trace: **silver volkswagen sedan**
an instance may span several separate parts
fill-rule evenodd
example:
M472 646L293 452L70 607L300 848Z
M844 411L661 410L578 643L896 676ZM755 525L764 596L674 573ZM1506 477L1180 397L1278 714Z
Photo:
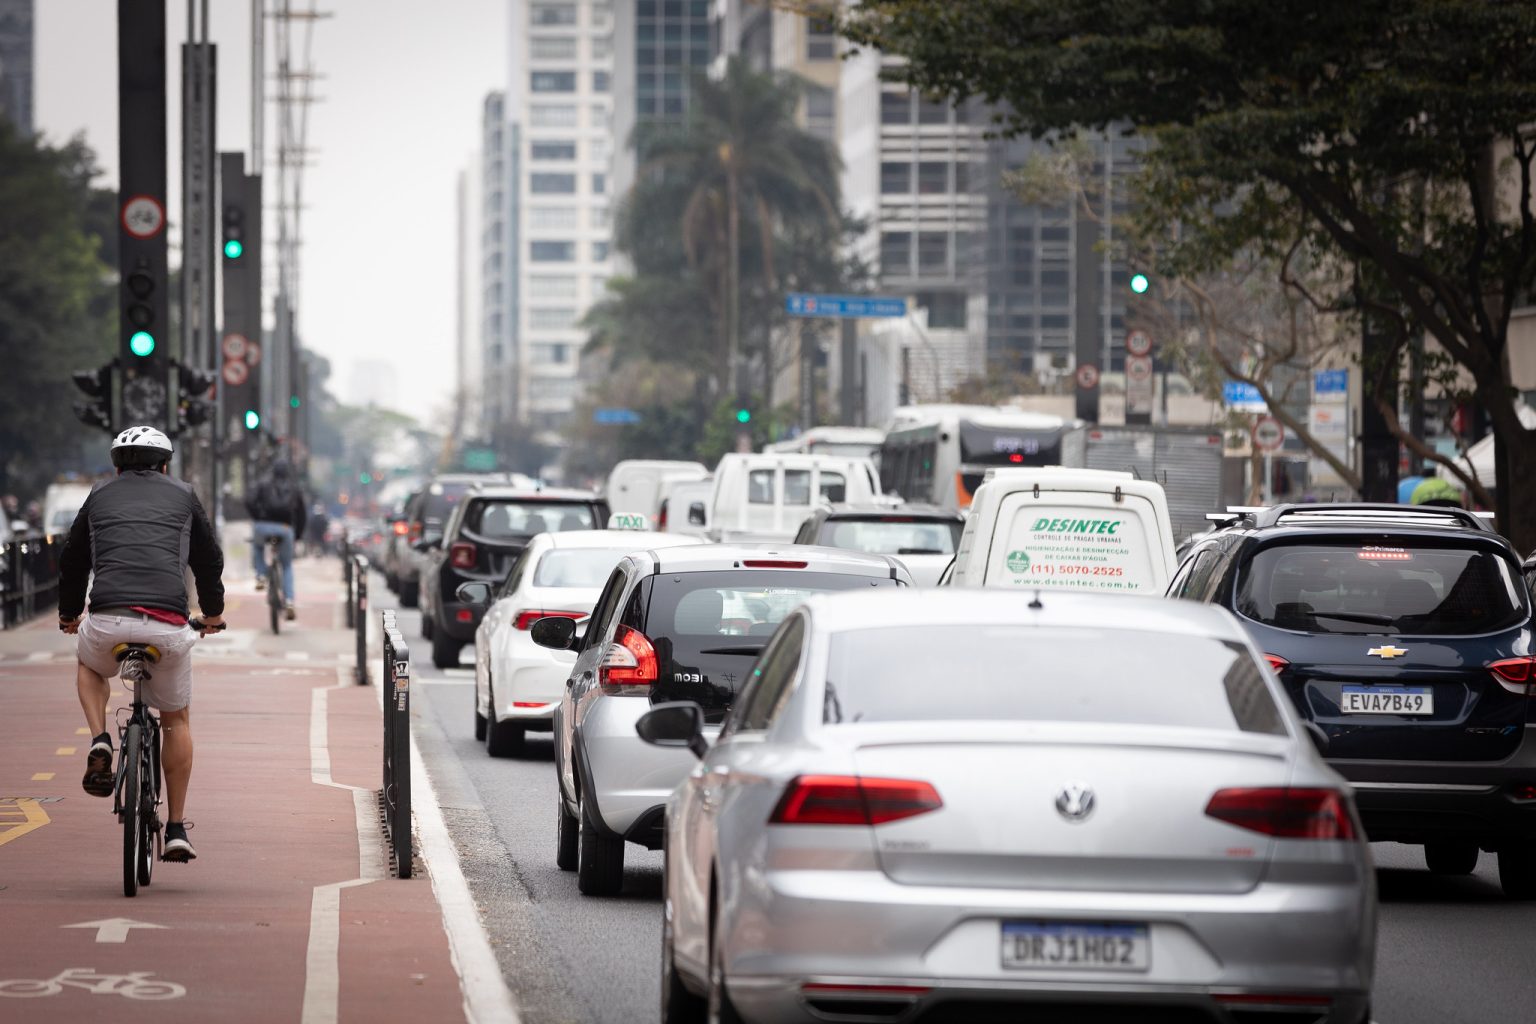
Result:
M1166 1021L1360 1024L1368 1020L1377 927L1373 865L1345 782L1325 766L1262 658L1229 613L1209 606L1124 596L892 590L812 597L780 624L713 746L705 742L700 710L686 702L658 705L636 725L647 742L692 748L702 761L669 799L665 836L662 1015L664 1022L710 1021Z

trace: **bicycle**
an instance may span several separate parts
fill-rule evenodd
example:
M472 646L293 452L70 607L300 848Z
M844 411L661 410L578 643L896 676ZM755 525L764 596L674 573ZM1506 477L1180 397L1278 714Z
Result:
M134 697L127 720L119 724L120 753L114 786L113 812L123 826L123 880L124 896L131 898L137 895L138 887L151 884L154 860L163 858L163 824L159 817L162 783L160 722L140 696L139 684L150 679L149 666L159 662L162 653L153 644L122 642L113 647L113 654L120 666L120 674L125 684L134 684ZM189 628L199 631L220 632L225 626L210 626L200 620L189 621Z
M270 624L274 636L280 634L280 624L285 614L285 606L283 592L284 579L280 558L282 539L277 536L268 536L264 542L266 549L267 564L266 585Z

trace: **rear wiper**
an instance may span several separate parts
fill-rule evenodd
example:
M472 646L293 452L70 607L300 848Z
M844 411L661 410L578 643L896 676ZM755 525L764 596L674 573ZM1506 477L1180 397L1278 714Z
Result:
M1329 612L1312 611L1312 616L1316 618L1331 618L1380 625L1391 625L1398 621L1396 617L1372 613Z
M757 645L742 645L712 648L700 650L701 654L741 655L746 654L755 655L761 653L766 644Z
M899 548L897 553L903 555L940 555L948 553L939 549L923 548Z

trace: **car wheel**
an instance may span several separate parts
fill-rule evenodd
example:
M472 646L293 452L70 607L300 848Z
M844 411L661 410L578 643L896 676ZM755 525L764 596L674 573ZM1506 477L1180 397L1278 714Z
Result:
M473 698L475 703L474 712L474 738L478 741L486 740L488 724L487 716L481 712L478 705L478 692ZM490 702L488 693L488 707L494 707Z
M720 904L716 898L710 948L710 973L706 1020L710 1024L745 1024L730 999L725 980L721 937L722 931Z
M578 846L579 820L569 812L564 797L558 792L559 786L557 781L557 806L558 810L556 863L561 871L575 871L578 865Z
M398 585L397 591L400 605L405 608L414 608L418 606L419 588L419 583L406 583L402 581Z
M463 645L434 629L434 633L431 641L433 665L441 670L459 666L459 655Z
M399 588L399 582L397 576L392 573L386 573L385 578L386 587L389 592L398 594Z
M1439 875L1470 875L1477 867L1480 852L1476 843L1449 841L1425 843L1425 858L1428 869L1433 873Z
M1504 893L1509 899L1522 900L1536 899L1536 842L1525 841L1509 844L1499 849L1497 856L1500 881Z
M494 709L495 705L494 689L492 685L488 689L488 702L491 713L487 720L486 747L489 756L497 758L513 757L523 753L525 730L521 724L510 721L504 722L497 719Z
M706 1001L689 990L676 969L674 950L675 943L667 880L670 868L664 851L663 878L663 925L661 949L661 997L660 1010L661 1024L704 1024L708 1007Z
M623 886L624 840L600 835L590 821L583 801L583 812L579 818L577 873L578 890L584 895L605 896L617 895Z

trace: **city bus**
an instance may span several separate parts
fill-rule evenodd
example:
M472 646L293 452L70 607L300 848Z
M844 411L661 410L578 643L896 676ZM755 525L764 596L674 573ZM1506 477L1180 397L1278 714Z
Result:
M858 458L873 458L880 447L885 435L884 431L874 428L838 426L817 426L804 431L793 438L767 444L763 452L782 453L794 453L847 456Z
M879 449L882 490L913 502L930 503L952 509L966 508L988 469L1000 466L1082 465L1085 441L1083 423L1056 415L986 407L933 407L932 413L925 415L921 406L903 408Z

